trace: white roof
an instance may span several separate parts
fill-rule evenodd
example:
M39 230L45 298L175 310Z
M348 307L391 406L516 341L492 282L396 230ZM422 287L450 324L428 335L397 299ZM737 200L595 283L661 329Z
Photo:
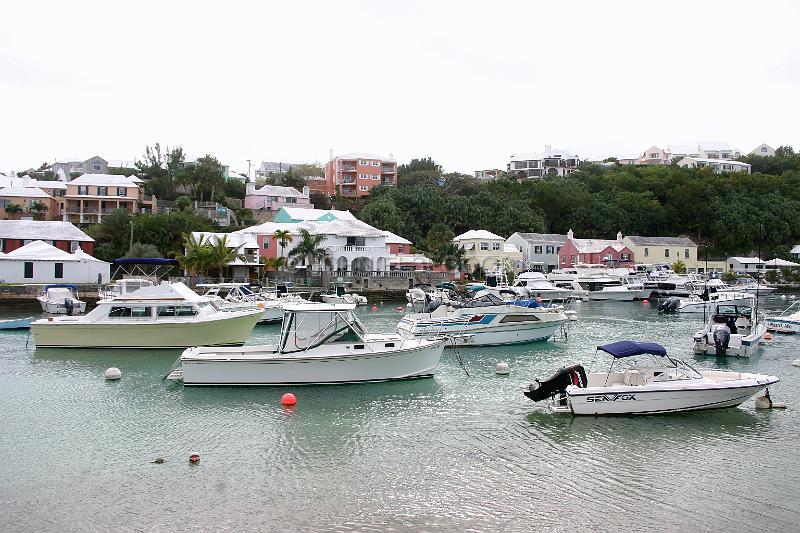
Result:
M8 239L31 240L41 239L50 241L54 240L75 241L94 242L94 240L70 222L54 221L10 220L0 220L0 238Z
M798 244L793 247L790 252L792 254L800 254L800 244Z
M563 159L574 159L578 157L567 150L546 146L544 151L540 153L524 153L512 154L509 159L513 161L540 160L546 158L555 158L559 157Z
M412 244L412 242L400 236L388 231L384 231L386 238L386 244Z
M13 176L0 175L0 188L5 188L9 187L16 188L38 187L42 189L65 189L67 184L57 181L39 180L33 179L28 176L19 177Z
M580 239L572 238L573 241L577 249L580 253L597 253L601 252L607 248L610 247L616 251L620 251L626 247L622 242L615 240L591 239Z
M472 240L480 239L493 240L506 240L502 237L485 230L470 230L454 238L453 241Z
M778 258L774 258L776 259L769 260L764 263L768 266L787 267L796 267L800 266L800 264L790 261L785 260Z
M79 177L71 181L70 184L81 185L117 186L124 187L138 187L137 183L130 177L120 175L100 174L84 174Z
M734 260L742 264L760 264L764 262L761 259L756 257L730 257L729 260Z
M89 261L104 262L87 254L79 249L73 253L69 253L53 246L40 240L35 241L16 249L6 254L3 259L30 260L72 261Z
M374 160L378 160L390 162L394 162L395 159L386 157L379 155L370 153L356 152L352 152L335 156L334 159L344 159L349 160L353 159Z
M391 263L408 263L429 264L433 264L434 262L423 254L391 254L389 261Z
M258 248L258 244L253 234L251 233L225 233L203 232L192 232L192 236L199 241L201 236L206 240L210 239L215 242L224 237L227 237L227 243L229 248Z
M507 253L512 253L521 254L521 253L517 248L517 247L510 243L506 242L505 244L504 242L504 252Z
M170 283L166 281L162 281L160 285L147 286L117 297L113 300L124 300L139 299L156 300L164 298L174 299L179 298L194 302L208 300L196 293L184 284L180 282Z
M53 198L38 187L6 187L1 189L0 190L0 196L9 197L38 198Z
M731 147L727 142L723 141L701 141L699 144L699 148L703 151L731 151Z
M306 208L282 207L293 220L317 220L321 217L327 214L332 214L339 220L357 220L348 210L343 211L337 210L325 210Z
M269 185L264 185L263 187L252 192L251 195L267 195L271 196L294 197L307 198L302 193L293 187L289 187Z
M278 230L289 230L293 236L299 235L301 229L305 229L312 234L317 235L357 236L366 237L385 237L385 232L361 221L354 219L352 220L341 220L323 221L311 220L294 223L284 223L266 222L256 226L252 226L232 233L233 234L245 233L257 235L272 235Z

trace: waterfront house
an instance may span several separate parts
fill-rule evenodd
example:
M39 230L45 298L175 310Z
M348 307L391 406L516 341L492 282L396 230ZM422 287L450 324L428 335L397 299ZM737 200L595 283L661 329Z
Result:
M400 236L388 231L384 231L386 237L385 241L390 254L411 254L411 248L412 242Z
M548 272L559 267L559 262L558 255L568 236L560 234L538 233L531 233L515 232L505 242L515 247L522 253L523 267L526 270Z
M766 270L794 270L800 268L800 264L790 261L785 260L778 258L774 258L776 259L769 260L764 263Z
M738 158L742 155L740 150L731 148L727 142L721 141L703 141L698 144L698 156L701 158L713 159L732 160Z
M142 181L134 176L128 177L119 175L97 174L85 174L65 184L67 188L64 197L64 215L66 220L82 224L93 224L101 222L103 215L108 214L117 209L124 209L131 213L149 213L157 211L157 202L154 196L144 194L139 185Z
M666 154L671 162L677 159L681 159L685 157L701 157L697 145L668 145Z
M283 207L313 208L310 199L310 190L308 186L303 187L302 193L293 187L266 185L260 188L256 188L256 184L249 181L246 185L246 195L244 201L244 207L253 211L257 215L259 211L278 211Z
M576 239L571 228L567 234L567 238L559 253L559 264L562 269L581 263L586 264L612 264L624 266L632 265L635 257L633 251L624 244L622 233L618 232L616 240L591 239Z
M467 264L468 271L474 271L477 266L487 271L494 270L499 262L508 264L517 270L521 265L523 257L522 253L513 244L507 244L503 237L484 230L470 230L454 238L453 242L464 250L464 257Z
M0 255L0 283L50 284L55 283L97 284L108 283L110 275L110 263L96 259L79 248L72 253L67 252L40 240L35 240L10 252Z
M478 170L474 171L474 177L482 181L489 181L493 180L502 175L505 171L498 169L487 169L483 170Z
M713 169L715 173L730 172L742 172L751 173L751 165L743 162L726 159L718 159L694 157L684 157L678 162L678 166L685 168L703 168L708 167Z
M0 251L7 253L17 249L34 241L40 240L64 251L71 252L80 249L91 255L93 251L94 240L70 222L56 221L12 220L0 220Z
M54 198L38 187L5 187L0 189L0 218L6 219L33 218L45 220L54 220L58 218L59 213L58 204ZM9 205L15 205L21 208L23 212L15 213L10 213L5 210ZM43 205L47 210L43 212L32 211L31 208L37 205Z
M754 149L747 155L751 155L766 157L771 157L775 155L775 149L763 143Z
M659 237L637 236L626 236L621 240L632 252L636 263L642 264L663 263L672 264L679 260L683 262L690 273L702 271L703 265L698 262L697 253L697 244L685 237Z
M324 192L330 196L337 194L350 197L360 197L367 196L372 188L378 186L395 186L397 182L397 162L390 153L389 158L374 154L354 152L331 157L324 169L325 181Z
M575 171L580 164L580 160L578 156L561 149L554 149L547 144L543 153L522 153L511 155L507 168L508 173L519 179L540 179L546 176L565 176Z
M757 257L729 257L726 261L729 272L753 274L757 274L765 269L765 262Z
M225 233L203 232L192 232L192 236L196 242L202 242L214 245L224 238L228 249L235 249L239 256L228 263L227 273L225 277L244 281L249 279L251 273L257 275L260 265L259 246L257 240L253 234L247 233Z

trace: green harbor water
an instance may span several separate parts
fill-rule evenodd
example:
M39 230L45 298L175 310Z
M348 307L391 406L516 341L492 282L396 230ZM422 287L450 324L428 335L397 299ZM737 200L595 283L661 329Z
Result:
M549 530L602 531L797 531L800 523L800 385L800 370L790 363L800 357L800 337L777 336L752 359L721 360L691 355L691 335L701 327L702 315L660 315L653 304L588 302L577 306L579 321L570 323L568 339L513 347L462 349L468 377L448 349L434 379L377 384L275 388L185 388L162 380L180 351L35 349L26 332L0 332L0 531L185 531L208 530L265 531L545 531ZM772 398L789 404L786 410L756 411L752 399L738 409L643 417L576 417L552 414L523 396L522 390L534 377L546 378L559 366L574 362L592 363L595 345L622 339L654 340L666 345L671 354L701 366L774 374L783 380L771 388ZM373 333L393 329L402 313L388 300L375 311L363 307L357 312ZM280 328L258 325L247 344L273 343ZM762 310L780 311L788 304L775 296L762 297ZM34 308L0 308L1 319L31 315ZM299 401L295 409L281 408L279 397L290 389ZM120 382L107 382L102 372L113 365L123 370ZM495 376L498 361L510 363L510 376ZM202 457L196 466L187 461L193 451ZM606 367L607 359L597 356L598 366Z

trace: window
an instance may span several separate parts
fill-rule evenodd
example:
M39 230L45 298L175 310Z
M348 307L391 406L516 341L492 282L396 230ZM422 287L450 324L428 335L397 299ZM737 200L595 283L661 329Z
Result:
M493 251L497 251L500 250L500 243L495 242L493 243L492 244L492 249Z
M92 168L93 170L98 172L102 170L102 166L100 162L98 161L93 161L92 166Z
M480 250L484 251L488 251L489 249L489 243L487 242L481 242L480 245Z
M152 316L151 307L134 306L128 307L127 305L123 307L112 307L108 314L109 318L144 318Z
M63 278L63 263L58 263L58 262L54 264L54 277L57 278Z
M669 250L667 249L665 249L665 258L669 258L670 257Z
M88 186L80 185L78 187L78 195L87 195L89 194L88 190Z
M763 153L767 153L768 150L767 147L761 147L760 151Z
M100 196L108 196L108 187L102 186L104 187L97 187L97 195Z
M609 261L613 260L613 258L612 254L609 253L604 256L604 260Z
M377 175L373 174L372 176L371 174L371 179L374 180L378 180L380 179L380 175Z
M368 164L366 160L359 160L359 164L365 166Z
M546 253L549 254L553 254L554 252L554 246L546 246Z
M684 252L684 257L688 259L690 256L689 249L685 249Z
M0 199L0 208L4 209L11 203L9 200L5 199Z
M534 246L534 253L537 254L541 254L542 252L542 246Z
M24 278L30 279L33 278L33 262L24 262Z
M123 197L127 196L127 188L123 187L117 187L117 196Z
M74 241L70 242L70 252L74 252L80 247L78 241Z
M571 257L571 259L573 263L577 263L578 261L578 257L579 256L575 255Z
M380 166L380 162L378 161L371 161L371 166L376 166L374 167Z
M621 260L624 261L630 261L630 254L626 253L622 253L624 254L621 254Z
M189 305L185 305L183 306L161 306L157 307L157 317L172 317L195 316L197 313L197 309Z
M360 191L365 192L369 190L369 187L365 185L361 185L359 188Z
M648 248L644 248L644 256L647 257L649 256L649 250Z

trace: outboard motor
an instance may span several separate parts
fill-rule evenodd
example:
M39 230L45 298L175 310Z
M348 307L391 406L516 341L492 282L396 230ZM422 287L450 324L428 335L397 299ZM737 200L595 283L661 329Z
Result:
M72 299L68 298L65 298L64 302L66 313L69 316L73 314L74 303Z
M680 304L680 298L673 296L666 299L659 304L658 310L664 312L673 312L677 310Z
M713 335L715 347L715 355L718 357L725 357L728 349L731 335L730 329L725 325L714 330Z
M426 313L433 313L441 304L441 302L437 299L433 299L426 305L423 312Z
M524 392L527 397L534 401L541 401L561 393L565 392L567 386L574 385L583 388L587 386L587 378L586 373L582 365L578 364L563 367L556 371L552 377L544 381L536 380L529 385L529 390Z

